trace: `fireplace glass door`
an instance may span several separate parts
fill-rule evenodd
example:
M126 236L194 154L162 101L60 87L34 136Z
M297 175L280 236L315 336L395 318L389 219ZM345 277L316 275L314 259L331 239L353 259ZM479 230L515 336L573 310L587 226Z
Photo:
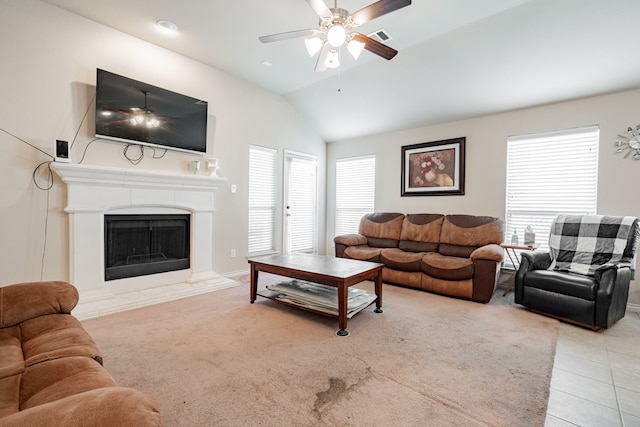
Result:
M189 254L190 215L105 215L105 281L153 274L190 268Z

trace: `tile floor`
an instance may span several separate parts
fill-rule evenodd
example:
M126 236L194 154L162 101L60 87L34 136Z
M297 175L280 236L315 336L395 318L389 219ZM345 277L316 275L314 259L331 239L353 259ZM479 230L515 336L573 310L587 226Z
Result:
M561 322L550 388L550 393L545 427L588 426L603 426L640 427L640 313L627 311L626 316L609 329L596 332L567 324Z

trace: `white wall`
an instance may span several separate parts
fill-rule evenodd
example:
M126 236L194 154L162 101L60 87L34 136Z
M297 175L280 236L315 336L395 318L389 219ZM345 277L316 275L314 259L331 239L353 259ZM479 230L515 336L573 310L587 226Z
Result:
M640 162L615 154L614 142L619 133L625 133L628 126L635 126L640 123L637 104L640 97L640 90L626 92L511 112L433 126L374 136L329 144L327 154L327 187L329 192L327 199L327 245L329 253L333 245L335 196L335 159L368 154L376 154L376 210L409 213L427 212L438 213L457 213L490 215L505 218L506 159L506 140L508 136L584 126L596 124L600 126L599 169L598 176L598 214L640 216L640 200L636 186L640 181ZM466 175L465 196L400 197L401 146L466 136ZM640 280L631 283L630 303L640 306ZM540 165L540 171L544 174L544 165Z
M231 75L41 2L33 0L0 0L0 128L49 153L53 153L52 144L57 139L72 141L76 132L80 128L70 156L77 163L87 150L83 164L113 166L187 173L186 163L198 156L170 151L161 159L152 159L150 153L135 167L123 157L123 144L99 140L89 144L94 134L92 98L95 92L96 68L101 68L158 86L209 101L208 156L220 158L219 175L228 178L228 185L216 194L214 268L219 274L247 270L247 229L248 145L257 144L278 149L281 159L285 148L316 155L320 158L320 193L324 194L325 144L283 97L258 88ZM21 281L68 279L68 233L65 186L56 178L50 192L36 189L31 175L39 163L49 160L47 156L4 132L0 132L2 151L0 158L1 193L0 202L0 286ZM47 174L36 174L42 186L46 186ZM230 258L230 248L237 249L237 258ZM237 194L231 194L229 184L237 185ZM323 213L318 222L325 224ZM324 239L319 248L324 252ZM86 120L80 125L87 110ZM318 232L324 236L324 227Z
M220 273L246 270L248 159L248 145L255 144L278 148L281 160L285 148L320 156L320 194L324 194L325 144L282 97L260 89L230 75L46 4L33 0L0 0L0 128L51 154L54 139L72 140L87 110L87 118L81 127L71 156L77 163L86 149L85 164L186 172L186 163L195 156L174 152L157 161L147 157L137 166L130 165L123 157L121 144L97 141L86 148L94 133L91 102L95 89L95 69L101 68L209 101L209 155L221 159L220 175L237 185L238 193L232 196L228 186L217 194L214 232L218 243L214 255L214 268ZM616 94L330 144L326 158L327 172L327 239L320 244L320 251L332 252L335 167L335 158L374 153L377 159L376 209L382 211L486 214L504 217L506 137L511 135L598 124L601 130L598 212L604 214L640 215L640 200L634 186L640 179L640 162L614 154L613 142L617 134L640 123L637 106L640 90ZM48 279L68 279L68 236L67 215L63 212L66 196L65 187L57 179L49 192L38 190L31 179L35 166L49 158L0 130L0 239L0 285L31 280ZM400 197L400 146L449 138L466 136L466 194L462 196ZM632 282L631 303L640 304L640 284ZM40 185L46 185L46 174L38 174ZM229 258L230 248L237 248L237 258Z

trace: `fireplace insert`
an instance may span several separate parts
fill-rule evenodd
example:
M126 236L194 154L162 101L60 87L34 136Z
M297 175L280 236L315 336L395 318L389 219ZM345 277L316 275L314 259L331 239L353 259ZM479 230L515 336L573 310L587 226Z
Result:
M106 281L179 270L190 268L189 252L190 248L190 215L105 215L105 277Z

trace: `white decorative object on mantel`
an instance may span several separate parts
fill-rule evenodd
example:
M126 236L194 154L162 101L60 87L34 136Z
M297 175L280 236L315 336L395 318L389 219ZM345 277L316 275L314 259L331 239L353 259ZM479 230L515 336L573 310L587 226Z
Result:
M199 160L193 160L188 163L188 168L191 173L196 174L197 174L200 169L201 165L201 161Z
M213 269L213 235L214 195L217 189L226 184L226 178L158 171L59 163L52 163L51 167L67 186L67 205L64 210L69 214L69 248L70 280L78 289L81 294L115 294L186 282L193 283L215 279L220 277ZM191 214L191 248L189 269L138 277L105 281L104 276L104 214L168 214L172 213Z
M206 169L210 176L217 176L217 171L219 168L219 159L217 158L208 158L206 161Z

